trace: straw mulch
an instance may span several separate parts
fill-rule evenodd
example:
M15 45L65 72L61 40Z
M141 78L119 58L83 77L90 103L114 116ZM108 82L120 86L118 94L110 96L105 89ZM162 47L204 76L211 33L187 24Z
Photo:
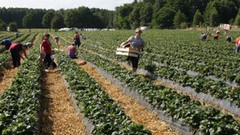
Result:
M10 68L8 69L4 69L3 73L0 78L0 95L2 95L5 91L11 84L11 83L16 75L16 74L18 70L19 69Z
M42 106L41 111L40 134L45 135L84 135L85 133L85 127L81 118L75 110L69 94L68 95L67 89L62 78L61 79L61 74L56 70L51 70L49 71L44 79L44 85L45 87L42 94L42 100L41 102Z

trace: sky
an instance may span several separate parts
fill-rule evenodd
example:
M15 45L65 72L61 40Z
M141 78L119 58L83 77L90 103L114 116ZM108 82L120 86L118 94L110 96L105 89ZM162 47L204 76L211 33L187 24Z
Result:
M62 8L64 9L68 9L77 8L83 6L91 8L98 8L111 10L115 10L115 7L120 6L126 3L131 3L135 0L0 0L0 7L4 7L8 8L11 7L32 8L49 9L53 9L57 10Z

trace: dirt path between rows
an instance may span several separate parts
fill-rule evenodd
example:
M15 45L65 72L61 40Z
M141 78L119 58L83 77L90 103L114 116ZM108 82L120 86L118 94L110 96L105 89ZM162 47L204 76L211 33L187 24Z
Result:
M9 68L5 68L4 67L3 72L0 78L0 98L1 96L11 84L11 83L13 80L15 75L16 75L18 71L19 70L12 67L7 67ZM12 61L8 61L10 62L6 62L9 63L11 62Z
M75 110L70 95L68 94L66 86L65 87L64 82L58 69L54 69L56 70L51 70L44 76L43 83L44 89L43 87L41 104L40 125L40 134L43 135L84 135L85 133L85 127L81 118Z

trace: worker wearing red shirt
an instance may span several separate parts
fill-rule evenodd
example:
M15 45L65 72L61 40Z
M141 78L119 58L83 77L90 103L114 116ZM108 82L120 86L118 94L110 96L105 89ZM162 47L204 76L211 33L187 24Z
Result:
M239 53L240 49L240 37L238 37L235 42L236 46L236 53Z
M44 37L44 38L40 45L41 52L44 53L45 57L44 58L45 71L48 71L48 69L50 66L52 62L51 55L52 53L51 44L49 40L50 36L49 34L45 34Z
M14 68L19 67L20 65L20 61L21 57L23 59L28 58L26 52L27 48L28 47L19 43L14 43L9 47L9 51L10 50L13 63ZM21 55L21 52L24 54L25 58Z

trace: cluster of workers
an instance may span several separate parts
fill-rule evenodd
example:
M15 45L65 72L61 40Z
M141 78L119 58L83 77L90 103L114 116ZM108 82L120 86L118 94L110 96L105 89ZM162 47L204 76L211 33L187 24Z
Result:
M201 36L201 40L203 41L207 41L207 38L211 37L212 36L213 36L213 38L214 40L218 40L219 38L220 32L218 29L214 35L213 33L213 35L212 34L208 32L209 33L202 33ZM239 53L240 51L240 37L236 38L235 42L236 48L236 53ZM226 41L227 45L230 45L232 42L232 37L229 35L226 36Z
M25 44L17 43L13 43L8 39L4 39L0 44L5 46L6 50L10 50L13 62L13 67L17 67L20 65L20 61L21 57L23 59L28 58L26 54L26 50L33 45L30 41ZM54 61L54 56L53 58L54 51L51 44L50 39L49 41L50 35L48 34L44 34L44 37L40 45L40 57L44 64L45 70L46 72L52 64L53 68L56 67L56 63ZM126 47L130 47L134 49L140 51L138 52L143 51L144 45L144 41L141 36L142 32L143 31L139 28L138 27L135 31L135 35L132 36L122 43L120 46L125 48ZM77 58L77 49L81 44L80 38L86 39L84 35L80 33L76 32L75 33L73 37L73 43L68 46L68 53L67 55L71 58ZM137 57L129 56L128 55L126 60L132 65L132 69L135 73L138 67L138 65L140 56L138 53ZM220 31L216 31L216 33L212 35L211 33L202 33L201 35L201 39L202 41L206 41L208 37L213 36L214 41L219 39L219 37ZM236 48L236 52L239 53L240 51L240 37L239 37L235 40ZM228 35L226 39L228 45L232 42L232 38ZM58 43L59 45L59 37L57 36L53 38L57 45Z
M52 46L50 40L49 41L50 36L49 34L45 34L43 39L40 45L40 49L41 53L40 57L41 59L44 63L45 71L48 71L51 65L54 69L56 67L56 63L54 61L54 56L53 58L54 50L53 51ZM73 37L73 43L71 43L68 47L68 57L73 58L77 58L77 47L80 47L81 43L80 38L86 39L84 35L80 33L80 34L77 32L76 31ZM59 38L60 37L56 36L54 38L55 43L58 45L59 43Z
M0 41L0 45L4 45L6 50L9 50L11 53L12 60L14 68L16 68L20 66L20 62L21 58L24 59L28 58L27 55L27 49L31 47L33 44L30 42L26 42L25 44L19 43L12 43L11 40L7 39L3 39L1 43ZM48 71L51 65L54 69L57 66L55 62L54 61L54 56L53 58L54 50L52 49L52 45L49 39L50 38L50 34L44 34L44 36L40 45L40 60L42 60L44 64L45 70L46 71ZM77 58L76 51L77 50L76 47L79 47L81 44L80 37L84 39L86 39L84 35L82 34L78 34L78 32L75 32L73 39L75 41L70 45L68 47L68 56L71 58ZM58 46L59 42L59 37L57 36L53 38L55 39L54 40Z

